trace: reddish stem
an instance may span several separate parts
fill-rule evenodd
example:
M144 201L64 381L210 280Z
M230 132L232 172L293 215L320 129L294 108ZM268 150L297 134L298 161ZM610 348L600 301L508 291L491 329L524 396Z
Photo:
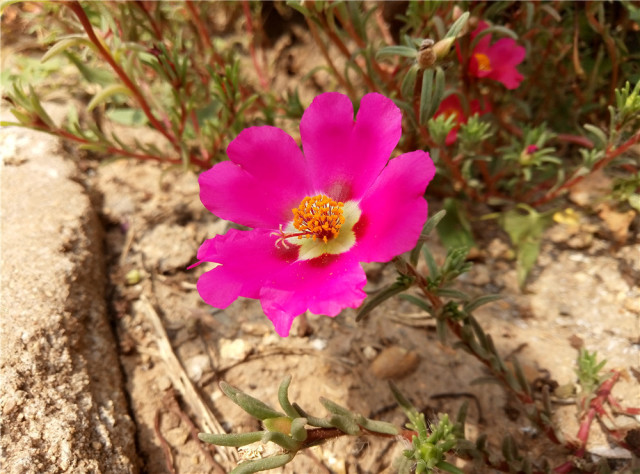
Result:
M334 75L343 88L345 89L352 100L356 98L355 91L345 78L339 73L329 54L325 45L322 41L318 33L316 26L313 21L306 17L305 17L309 30L315 42L318 46L327 64L331 69L333 71Z
M193 0L186 0L186 6L191 16L193 22L198 32L199 37L198 37L201 50L204 50L203 45L206 45L206 49L212 53L214 61L221 67L224 68L224 60L217 52L214 47L209 35L201 19L201 15L195 8Z
M637 143L640 142L640 130L623 144L615 148L611 146L607 147L606 153L604 158L596 163L590 173L586 175L577 175L567 181L553 192L545 195L532 203L531 206L536 207L553 200L565 191L571 188L580 182L586 177L592 174L596 171L603 168L616 158L625 152ZM537 190L541 189L539 186Z
M182 162L180 157L175 158L163 157L155 155L151 155L129 151L121 148L110 146L106 146L105 151L111 154L123 156L148 161L156 161L164 163L181 164ZM45 126L35 124L30 128L43 132L58 136L64 139L78 143L88 145L92 145L96 144L88 140L77 136L63 129L50 129ZM209 167L208 161L192 158L191 163L204 169Z
M257 58L254 43L255 38L253 24L251 16L250 8L248 0L244 0L242 3L243 11L246 20L247 26L247 30L250 37L249 42L249 47L250 53L254 67L260 83L261 87L266 90L268 87L268 82L265 77L262 69Z
M95 33L91 24L79 1L72 1L63 3L72 10L79 20L88 36L99 52L103 59L107 61L111 67L128 89L131 91L145 115L154 128L155 128L166 137L175 149L179 151L180 147L172 133L158 120L152 112L149 105L139 89L120 66L114 59Z

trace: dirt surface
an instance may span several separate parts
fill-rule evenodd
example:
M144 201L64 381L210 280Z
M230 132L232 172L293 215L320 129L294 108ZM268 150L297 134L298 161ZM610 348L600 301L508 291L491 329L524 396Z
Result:
M261 427L223 395L217 385L221 379L275 405L278 385L285 375L292 374L291 399L317 417L327 414L317 399L323 396L374 418L402 425L407 420L395 405L384 376L392 376L403 393L433 421L440 411L454 415L464 401L471 401L466 432L470 440L484 433L497 453L504 434L512 434L519 448L533 460L547 459L555 466L569 459L566 452L550 443L531 425L518 402L497 384L473 385L473 381L488 374L471 356L438 342L434 324L407 302L394 299L376 309L364 323L355 323L355 311L348 309L335 318L310 316L307 330L296 322L288 339L278 337L256 301L239 300L223 311L204 305L195 288L198 276L208 269L205 265L187 271L203 241L227 230L230 224L211 215L199 202L196 174L151 163L116 161L98 165L73 152L64 166L92 193L93 211L101 218L104 235L83 226L70 230L46 228L48 208L39 209L39 202L76 212L90 205L80 184L71 196L85 196L79 208L71 197L34 194L37 184L29 179L42 173L41 168L16 181L26 188L12 192L36 202L20 212L29 214L32 226L60 238L43 246L18 233L6 242L3 228L3 314L12 306L4 265L33 279L22 290L36 308L48 300L53 313L25 310L1 336L18 364L29 364L27 372L3 369L3 412L2 448L19 443L25 444L25 460L6 457L18 472L45 472L37 462L57 467L49 472L127 472L139 456L143 473L191 473L228 472L242 458L267 454L257 447L254 451L217 450L196 440L197 431L253 431ZM532 383L572 387L576 383L575 362L580 344L608 361L606 369L618 369L624 374L612 393L628 406L640 407L640 260L639 217L629 224L625 243L618 242L607 223L586 205L578 228L558 223L546 233L542 252L525 291L518 289L513 255L506 236L491 228L478 228L479 246L473 270L459 279L459 287L474 296L500 292L504 299L481 308L475 315L505 358L517 355ZM397 440L343 438L304 452L278 473L394 473L393 462L405 446ZM92 443L101 435L88 424L74 430L76 412L95 396L86 380L85 354L114 380L122 375L127 396L107 396L107 419L120 420L110 426L112 439L137 437L121 448L114 442L110 454L123 463L121 468L102 467L100 457L78 445L64 445L67 436L80 436ZM271 39L265 62L274 70L284 70L271 87L276 91L292 86L323 59L303 30L294 25L285 34ZM73 339L67 324L91 326L108 340L112 328L87 316L78 321L67 318L81 305L107 312L116 333L116 346L86 354L86 341ZM58 426L50 420L51 407L20 387L39 378L54 377L50 387L32 386L31 393L56 391L71 422ZM594 424L587 450L610 459L613 467L629 466L630 452L612 447ZM557 421L567 439L574 439L578 431L574 396L554 399ZM67 267L43 278L64 255L85 283L68 295L55 285L66 280ZM319 71L299 92L305 106L316 93L337 88L327 71ZM396 278L392 265L368 264L368 293L376 290ZM99 273L102 251L106 261L108 287L105 295ZM427 244L440 262L445 252L435 237ZM637 428L637 421L627 417L615 417L616 425ZM47 135L31 135L28 144L34 151ZM71 452L77 464L62 464L61 452ZM41 352L37 341L47 341L54 352ZM46 440L59 451L43 453ZM478 468L460 463L469 472L481 472ZM78 237L82 245L64 249ZM440 204L430 199L432 215ZM44 323L38 334L29 328ZM420 328L406 325L419 319ZM56 351L67 340L67 348Z
M140 449L149 472L168 472L167 462L175 466L176 472L215 472L208 460L209 453L191 436L188 405L174 389L164 353L158 350L158 336L147 316L147 299L162 319L171 346L204 401L227 431L251 431L260 427L222 395L216 383L221 379L275 405L278 383L287 374L293 375L291 398L319 417L326 414L317 399L322 395L360 412L400 424L405 420L394 404L386 381L378 376L404 365L411 374L396 381L399 387L416 405L434 416L441 411L454 414L464 400L478 401L469 412L468 437L483 432L497 446L505 433L511 433L524 451L560 464L568 454L544 441L528 421L519 404L497 385L470 385L473 380L485 374L481 365L464 353L439 344L432 324L416 330L396 321L420 315L413 306L396 300L379 307L364 324L356 324L353 310L347 310L334 319L318 316L309 317L310 335L298 337L296 324L289 339L278 338L256 301L239 300L224 311L210 308L201 301L194 287L198 277L206 268L184 269L193 262L198 243L226 230L229 223L214 218L199 204L196 175L174 171L163 172L158 165L120 161L98 167L94 186L104 196L102 213L106 219L111 281L115 288L111 302L116 312L121 356L136 422ZM515 268L506 238L496 238L485 243L471 272L460 279L461 288L474 295L500 292L504 299L478 310L477 318L494 339L499 351L507 358L516 353L529 377L560 385L573 384L578 342L608 361L607 367L622 370L626 377L614 388L614 395L632 407L640 405L638 382L631 371L640 367L639 337L640 291L635 283L640 270L640 242L636 239L620 247L601 237L608 234L597 218L583 218L592 222L591 244L576 250L567 243L576 235L560 224L550 230L537 268L525 293L517 288ZM404 447L396 441L340 440L326 444L296 458L283 472L394 472L390 465ZM612 458L629 459L630 452L612 448L594 425L588 450ZM575 405L558 405L558 420L567 439L575 437L578 428ZM376 264L367 267L371 292L396 278L392 266ZM445 252L435 240L428 244L440 260ZM126 275L139 274L140 282L127 284ZM631 427L634 420L618 417L617 424ZM227 467L218 454L214 458Z

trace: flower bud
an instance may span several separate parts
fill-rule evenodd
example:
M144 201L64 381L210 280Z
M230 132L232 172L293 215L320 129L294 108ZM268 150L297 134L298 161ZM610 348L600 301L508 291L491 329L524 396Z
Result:
M433 50L437 59L440 60L444 58L448 55L455 40L453 36L439 41L433 46Z
M530 164L532 160L533 156L533 155L538 149L539 148L535 145L529 145L522 151L519 158L519 162L520 164L525 166Z
M428 38L423 40L419 48L417 58L417 62L421 69L426 69L434 65L436 61L436 54L433 49L434 44L434 40Z
M263 420L263 424L268 431L277 432L289 435L291 431L292 420L287 417L279 417L275 418L270 418Z

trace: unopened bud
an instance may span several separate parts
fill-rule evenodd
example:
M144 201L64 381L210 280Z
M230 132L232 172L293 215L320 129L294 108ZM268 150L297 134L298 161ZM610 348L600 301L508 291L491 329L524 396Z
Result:
M454 22L460 18L460 17L463 13L464 12L459 6L455 5L452 12L452 19Z
M437 58L433 48L435 42L431 39L424 39L421 44L418 51L417 62L421 69L426 69L434 65Z
M455 40L455 38L451 37L450 38L446 38L439 41L433 46L433 50L437 59L440 60L444 58L448 55Z
M528 145L521 153L519 159L519 163L522 165L528 165L532 162L533 155L538 149L539 148L535 145Z

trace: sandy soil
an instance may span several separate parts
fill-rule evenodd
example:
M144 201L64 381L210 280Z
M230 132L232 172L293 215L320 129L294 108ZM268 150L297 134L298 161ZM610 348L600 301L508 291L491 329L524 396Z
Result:
M206 449L193 438L188 420L198 421L191 404L175 388L175 366L167 365L167 347L175 354L207 407L227 431L259 430L259 425L222 395L216 383L221 379L275 405L278 383L287 374L294 375L290 398L320 417L326 415L317 398L322 395L360 412L400 424L405 422L378 370L372 370L372 361L388 348L400 346L411 352L412 356L392 359L391 366L408 364L410 373L396 382L415 405L435 417L438 412L455 413L465 399L472 399L468 427L469 438L485 432L496 447L507 432L535 459L546 456L554 465L567 459L567 453L549 443L531 426L517 401L495 384L472 385L473 380L485 374L481 365L466 354L438 343L433 324L417 329L398 322L419 314L414 307L397 299L379 307L363 325L355 322L354 311L347 310L334 319L318 316L309 317L309 334L302 336L277 337L256 301L239 300L224 311L211 308L201 301L194 286L198 276L207 268L185 269L193 260L200 241L225 231L229 224L212 216L199 204L196 175L174 171L164 172L158 165L120 161L98 167L94 181L103 203L113 292L111 302L117 324L122 361L137 427L139 447L149 472L169 472L169 463L179 472L215 472ZM613 394L628 405L640 406L637 374L640 367L639 290L635 283L640 272L640 243L636 238L621 246L609 242L606 227L595 217L589 218L590 244L572 249L574 232L560 223L549 231L539 263L524 294L517 287L515 270L506 238L488 228L496 237L480 243L479 256L471 272L459 279L460 288L474 295L500 292L503 299L478 310L477 317L505 357L516 354L530 377L555 386L576 383L575 364L578 344L608 360L607 367L621 370L626 375L616 386ZM403 447L394 441L344 439L326 444L296 458L283 472L386 472ZM614 449L594 425L588 449L600 455L623 460L631 453ZM559 423L568 440L577 435L576 407L570 404L557 406ZM369 265L369 292L396 278L392 265ZM166 330L169 344L163 346L148 314L149 304L155 308ZM429 244L438 259L444 258L444 251L435 238ZM620 417L615 422L631 427L634 421ZM126 282L137 275L139 283ZM414 368L413 353L420 362ZM224 465L218 453L213 457Z

